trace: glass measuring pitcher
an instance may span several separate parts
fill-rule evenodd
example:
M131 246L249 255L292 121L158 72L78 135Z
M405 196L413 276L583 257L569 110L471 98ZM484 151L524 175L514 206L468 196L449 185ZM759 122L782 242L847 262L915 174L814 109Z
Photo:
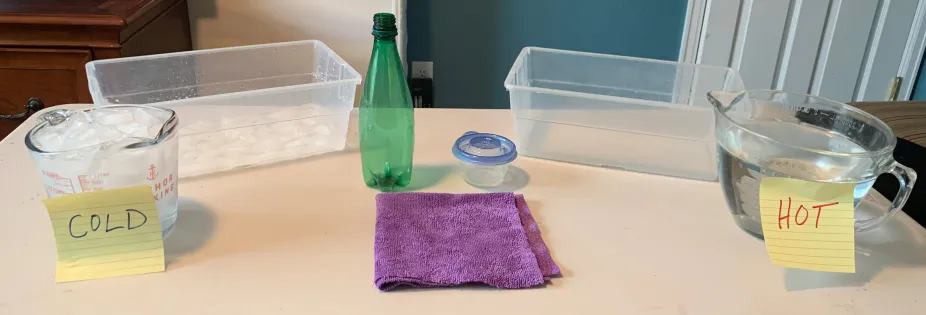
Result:
M883 214L864 216L856 211L855 231L860 232L876 227L903 207L909 196L916 179L916 173L911 169L896 162L891 156L896 144L896 138L890 127L876 117L849 105L813 96L768 90L733 93L714 91L708 93L708 98L715 107L715 129L718 148L718 163L721 185L729 207L738 225L747 232L762 237L759 201L759 183L765 177L784 177L816 182L855 183L854 198L856 208L869 191L879 175L889 172L899 180L900 188L889 209Z
M24 142L30 153L48 197L145 184L150 186L155 199L163 235L167 235L174 226L177 217L178 199L177 191L178 145L176 130L178 120L174 111L155 107L128 105L116 105L77 110L61 109L48 111L39 118L39 123L27 133Z

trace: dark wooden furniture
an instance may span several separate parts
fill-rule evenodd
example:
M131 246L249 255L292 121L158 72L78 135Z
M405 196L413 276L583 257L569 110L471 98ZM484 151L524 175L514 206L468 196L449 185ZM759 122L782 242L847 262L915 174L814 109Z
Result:
M926 133L926 101L902 101L898 102L861 102L851 104L879 118L891 127L898 138L898 142L893 154L894 158L899 162L913 169L918 173L919 179L914 185L913 190L903 210L908 215L922 226L926 227L926 181L923 176L926 172ZM898 183L891 175L882 175L875 181L873 188L889 199L893 199L899 189Z
M897 137L905 139L922 146L926 147L926 101L901 101L897 102L865 102L853 103L851 104L879 118L892 128Z
M44 107L70 103L92 103L87 84L85 64L93 60L191 50L192 46L187 0L0 0L0 116L0 138L4 137L21 123L34 110Z

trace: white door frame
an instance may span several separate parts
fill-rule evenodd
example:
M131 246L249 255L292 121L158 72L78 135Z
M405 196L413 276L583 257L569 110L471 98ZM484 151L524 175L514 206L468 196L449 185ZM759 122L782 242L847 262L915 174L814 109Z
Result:
M703 63L730 66L730 61L723 62L723 55L715 60L703 60L704 49L724 49L729 50L730 47L715 47L719 45L733 44L736 30L732 29L737 24L738 14L732 14L739 11L740 7L721 6L713 9L711 5L714 0L689 0L678 61L686 63ZM904 78L898 93L898 100L909 100L913 91L913 86L916 81L926 48L926 1L920 1L917 8L912 27L897 75ZM708 23L705 19L712 9L726 11L731 17L733 23ZM712 38L706 38L706 34L711 34ZM756 1L770 1L768 0L752 0Z
M897 75L907 79L902 84L899 92L898 100L909 100L912 96L914 84L918 81L919 72L923 58L926 53L926 1L921 1L918 7L914 19L914 23L908 40L908 44L903 55L899 75Z
M396 17L398 33L396 38L398 51L402 64L402 68L408 71L406 54L407 46L406 16L407 0L392 0L393 13Z
M699 45L701 38L701 34L704 18L707 12L707 4L708 0L689 0L688 3L685 21L685 27L682 36L682 42L680 46L679 58L679 62L688 63L697 63L698 59Z

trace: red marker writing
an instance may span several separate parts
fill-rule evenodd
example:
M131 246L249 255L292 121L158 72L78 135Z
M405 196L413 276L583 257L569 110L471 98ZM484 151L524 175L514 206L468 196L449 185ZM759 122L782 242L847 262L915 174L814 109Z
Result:
M791 213L792 205L792 198L788 197L786 213L783 216L784 204L784 200L779 200L778 225L779 229L790 229L790 224L792 217ZM809 218L809 210L802 204L800 204L793 217L795 224L800 226L804 225ZM830 206L837 205L839 202L833 202L832 203L822 204L810 207L817 210L815 222L815 228L819 227L819 221L823 208ZM782 221L785 221L785 228L782 227ZM803 218L801 221L801 211L803 211Z

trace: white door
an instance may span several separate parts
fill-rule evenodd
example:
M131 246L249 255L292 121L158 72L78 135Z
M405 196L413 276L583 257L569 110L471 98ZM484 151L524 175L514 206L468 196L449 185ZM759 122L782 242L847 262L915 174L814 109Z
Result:
M812 94L840 101L887 101L896 77L901 79L896 91L898 101L909 99L923 51L926 28L923 21L926 16L926 0L690 0L689 23L682 55L684 60L687 45L689 62L733 67L739 71L748 89L773 89ZM698 55L691 56L695 46Z

